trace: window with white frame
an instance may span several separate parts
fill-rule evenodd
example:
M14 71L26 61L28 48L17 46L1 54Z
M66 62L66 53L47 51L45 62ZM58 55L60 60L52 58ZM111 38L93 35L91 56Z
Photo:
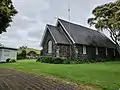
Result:
M49 41L48 44L48 53L51 54L52 52L52 41Z
M98 55L98 47L96 47L96 55Z
M83 54L87 54L86 50L86 46L83 45Z
M107 48L105 49L106 55L108 55L108 49Z

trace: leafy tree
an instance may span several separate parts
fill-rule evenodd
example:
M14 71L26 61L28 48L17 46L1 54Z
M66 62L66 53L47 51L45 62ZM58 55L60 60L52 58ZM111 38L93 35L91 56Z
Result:
M0 0L0 35L2 32L6 32L6 29L9 25L10 27L10 22L12 22L12 18L16 13L17 15L17 10L15 9L11 0Z
M22 59L26 59L26 50L22 50L22 51L21 55Z
M112 2L102 5L96 7L92 12L92 15L93 13L94 17L88 19L88 24L91 26L95 26L95 28L97 28L99 30L105 30L109 31L111 39L113 40L116 45L117 48L120 54L120 50L118 42L118 37L120 34L119 35L120 31L120 0L115 0L117 1Z

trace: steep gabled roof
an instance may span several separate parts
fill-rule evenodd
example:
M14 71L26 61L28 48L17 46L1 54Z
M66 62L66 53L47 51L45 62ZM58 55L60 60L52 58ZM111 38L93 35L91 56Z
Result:
M115 44L107 37L103 34L97 31L84 27L83 26L72 23L70 23L67 21L60 19L58 19L58 23L59 21L62 26L72 39L72 41L73 41L77 44L91 45L94 46L104 47L111 48L115 48ZM70 25L70 30L69 27L69 23Z
M69 44L69 42L65 37L62 32L59 31L56 27L51 25L47 25L49 30L53 36L56 42L56 43L61 44Z

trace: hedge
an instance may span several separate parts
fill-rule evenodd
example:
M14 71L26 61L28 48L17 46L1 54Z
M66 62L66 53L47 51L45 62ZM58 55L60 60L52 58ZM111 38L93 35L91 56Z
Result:
M81 60L77 59L79 60L75 60L63 59L54 57L46 56L41 56L35 61L38 62L44 63L57 64L78 64L89 63L93 63L100 62L111 61L107 59L105 59L91 60L89 60L85 59L87 60Z
M58 64L62 64L64 60L60 58L50 57L40 57L35 61L38 62L45 63Z
M57 64L79 64L89 62L85 60L75 60L63 59L54 57L46 56L42 56L40 57L35 61L38 62L44 63Z

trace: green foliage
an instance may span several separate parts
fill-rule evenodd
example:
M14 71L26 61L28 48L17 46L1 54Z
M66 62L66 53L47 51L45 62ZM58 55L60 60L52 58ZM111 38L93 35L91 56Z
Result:
M17 52L17 60L24 59L26 59L26 50L22 50L22 51L19 55Z
M120 30L120 2L117 2L120 0L116 0L118 1L108 3L100 6L97 6L92 12L92 14L95 16L93 18L89 18L88 20L88 24L93 25L95 25L96 28L105 29L111 29L115 31L118 30Z
M9 58L7 59L6 60L7 63L13 63L17 61L14 59Z
M53 64L62 64L64 60L65 59L57 58L53 58L53 62L52 60Z
M8 58L7 60L6 58L6 62L9 63L11 59L12 58Z
M10 26L10 22L12 22L12 18L16 13L17 15L17 10L15 9L11 0L0 0L0 34L3 32L5 32L7 27Z
M111 61L108 59L102 59L90 60L86 59L84 60L80 59L82 60L79 59L75 60L63 59L54 57L46 56L41 56L35 61L38 62L44 63L57 64L80 64L89 63L87 64L92 63L102 62Z
M26 50L26 52L27 54L32 51L33 51L37 54L40 55L40 50L32 48L22 48L22 47L18 49L17 52L19 54L23 51L21 50ZM25 46L24 45L24 47L25 47Z
M72 61L68 60L64 60L62 64L72 64Z
M40 57L35 61L38 62L45 63L58 64L62 64L64 60L60 58L51 57L47 57L43 56L42 58L42 56Z
M22 50L21 57L22 55L23 59L26 59L26 50Z
M30 58L30 59L33 58L31 57L31 53L32 53L32 55L34 58L37 58L40 55L40 50L34 49L34 48L27 48L27 46L23 46L21 47L17 50L17 60L20 60L20 59L26 59L26 58L29 59ZM30 57L26 57L26 56L30 56ZM26 52L26 55L25 55L25 52ZM24 52L23 51L24 51ZM23 53L24 53L24 54Z
M14 63L8 64L10 63L2 64L1 63L0 68L9 68L16 69L21 71L33 73L38 75L40 74L48 76L53 76L57 78L61 78L61 79L69 81L74 82L81 85L82 84L100 87L101 88L104 90L118 90L120 87L120 60L116 62L117 61L111 62L98 63L94 64L95 63L87 64L66 64L46 64L36 63L35 60L21 60ZM92 90L102 90L100 89L96 89L96 88Z
M10 61L8 62L13 63L17 61L14 59L10 59Z
M115 0L117 1L112 2L102 5L96 7L92 12L92 13L94 16L93 18L89 18L88 21L88 23L91 27L92 25L96 28L100 30L105 30L109 31L111 39L113 40L116 45L116 47L120 55L120 48L118 42L119 38L118 40L118 36L120 36L120 0Z

